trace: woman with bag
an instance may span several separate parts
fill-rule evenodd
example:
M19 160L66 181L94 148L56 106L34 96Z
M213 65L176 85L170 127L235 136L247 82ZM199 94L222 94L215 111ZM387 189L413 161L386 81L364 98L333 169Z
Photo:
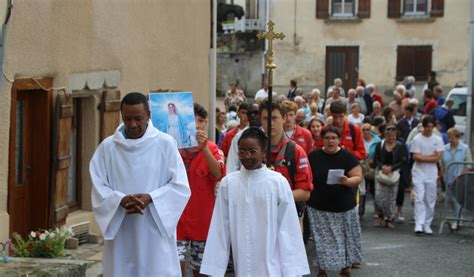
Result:
M403 162L406 158L406 152L405 145L397 141L398 130L395 125L388 125L384 134L384 139L376 145L374 158L376 166L375 183L375 204L377 217L376 222L376 226L382 226L385 219L386 226L391 229L395 229L394 221L396 213L396 200L400 176L400 168Z

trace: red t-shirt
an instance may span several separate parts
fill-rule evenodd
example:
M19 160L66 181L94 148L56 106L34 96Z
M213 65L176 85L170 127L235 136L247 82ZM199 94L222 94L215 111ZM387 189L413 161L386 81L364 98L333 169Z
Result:
M237 127L230 130L229 129L222 140L221 149L223 152L225 157L227 157L230 150L232 140L235 137L239 130L239 127Z
M302 189L308 191L313 191L312 174L308 159L306 154L302 147L296 144L294 157L296 164L296 172L294 176L295 184L292 184L288 170L287 166L274 166L275 170L283 175L287 180L292 190L297 189ZM282 139L276 148L272 152L272 162L276 161L278 154L281 149L289 140L287 139Z
M379 93L375 92L374 92L371 97L372 97L372 100L375 101L379 102L382 108L384 105L383 99L382 97Z
M345 120L342 135L340 146L343 146L347 150L351 152L356 156L358 160L363 160L367 157L367 153L365 147L362 132L359 126L354 124L354 133L355 137L353 140L349 125L349 121ZM319 148L324 147L323 139L322 137L314 144Z
M177 240L206 240L210 224L215 202L215 187L218 181L212 174L210 170L207 162L202 152L199 152L191 161L187 171L188 180L191 191L191 195L178 223L177 230ZM215 143L208 141L207 146L220 165L222 177L224 177L225 173L224 157L222 152Z
M295 143L301 146L306 153L307 154L312 151L313 147L312 136L310 131L298 125L297 124L294 132L291 138Z
M433 98L432 98L426 102L424 108L424 114L430 114L431 111L437 107L437 103L435 99Z

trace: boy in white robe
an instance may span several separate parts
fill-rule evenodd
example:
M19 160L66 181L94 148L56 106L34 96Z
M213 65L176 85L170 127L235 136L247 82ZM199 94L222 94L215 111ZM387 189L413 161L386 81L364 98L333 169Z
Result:
M260 129L252 127L243 132L239 140L239 157L243 166L241 170L227 175L221 182L217 197L200 272L202 274L217 276L224 276L227 266L231 244L236 276L298 276L310 273L307 258L291 189L286 179L279 173L268 169L262 163L266 145L266 136Z
M130 93L125 96L121 104L123 124L118 127L114 135L107 138L99 145L90 163L90 172L93 184L92 195L92 205L95 218L104 236L103 262L104 268L104 276L124 277L135 276L182 276L176 246L176 226L183 210L190 196L190 191L185 168L177 148L176 141L168 135L157 130L151 123L149 107L145 95L138 93Z

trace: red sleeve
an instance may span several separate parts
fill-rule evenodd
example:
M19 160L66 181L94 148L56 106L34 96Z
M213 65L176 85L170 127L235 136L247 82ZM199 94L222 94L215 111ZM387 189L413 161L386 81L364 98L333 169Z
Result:
M307 155L302 147L296 144L295 147L295 160L296 164L295 183L295 189L302 189L308 191L313 191L313 185L312 180L313 182L312 174Z
M235 128L230 130L229 130L224 137L221 146L221 148L225 157L227 157L230 149L232 140L235 136L238 130L238 127Z
M304 129L305 133L304 131L306 146L306 154L309 154L313 149L313 141L312 136L310 131L306 129Z
M208 141L207 145L210 151L219 164L220 166L221 175L221 179L225 176L226 172L225 166L224 155L222 150L218 148L218 147L214 142L210 141ZM213 174L209 171L209 177L213 182L217 183L220 179L215 178Z
M425 106L424 110L424 114L429 114L435 107L436 109L436 102L434 101L429 101Z
M355 135L354 142L355 143L353 151L354 155L359 159L357 160L363 160L367 157L367 153L366 151L362 133L361 129L358 125L354 125L354 131Z

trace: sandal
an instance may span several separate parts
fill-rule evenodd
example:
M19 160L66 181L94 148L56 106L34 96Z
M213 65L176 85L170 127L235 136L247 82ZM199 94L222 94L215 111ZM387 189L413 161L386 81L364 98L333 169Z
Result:
M379 215L376 219L376 221L374 225L376 227L382 227L384 223L382 217L379 217Z
M386 227L390 229L394 229L397 227L392 223L394 222L388 221L387 220Z
M328 277L327 273L325 273L327 272L323 270L319 270L317 277Z
M339 274L339 276L344 277L350 277L351 275L351 268L349 267L342 269Z
M358 261L356 261L352 263L352 268L356 269L360 269L361 267L361 263ZM346 268L344 269L349 269L350 272L350 268Z

